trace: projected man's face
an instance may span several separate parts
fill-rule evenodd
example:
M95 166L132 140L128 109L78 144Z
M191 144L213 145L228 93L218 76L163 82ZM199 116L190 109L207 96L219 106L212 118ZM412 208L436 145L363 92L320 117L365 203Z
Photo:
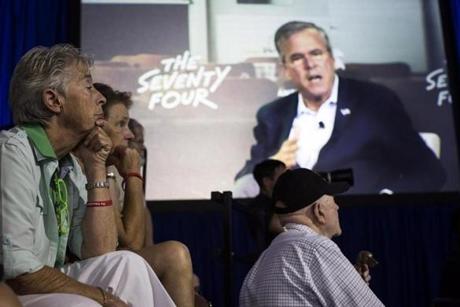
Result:
M322 103L330 96L334 82L335 70L334 60L327 48L326 43L321 33L313 29L306 29L291 35L288 39L282 41L280 45L281 53L283 57L283 63L286 75L290 79L300 92L306 102L313 103Z
M108 110L106 115L106 119L113 127L116 133L122 136L122 138L117 138L117 142L122 142L119 144L115 144L115 140L116 139L112 138L113 145L114 147L122 145L123 146L128 146L128 141L134 138L132 131L128 128L129 117L129 113L127 107L122 103L118 103L111 106Z

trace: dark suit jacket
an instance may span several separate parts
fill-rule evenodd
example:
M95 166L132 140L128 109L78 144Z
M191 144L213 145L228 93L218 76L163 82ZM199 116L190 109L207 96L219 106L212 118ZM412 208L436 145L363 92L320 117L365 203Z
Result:
M353 168L355 185L348 192L362 194L377 193L386 188L396 192L431 192L441 190L445 180L445 173L439 161L413 128L410 119L396 95L388 89L376 84L348 79L340 78L335 122L331 138L321 150L314 170L323 172L347 168ZM257 113L257 125L254 129L256 144L251 147L251 158L246 163L243 169L237 174L237 178L251 172L255 165L278 151L283 141L287 139L294 119L297 114L298 92L262 106ZM350 110L348 115L341 111Z

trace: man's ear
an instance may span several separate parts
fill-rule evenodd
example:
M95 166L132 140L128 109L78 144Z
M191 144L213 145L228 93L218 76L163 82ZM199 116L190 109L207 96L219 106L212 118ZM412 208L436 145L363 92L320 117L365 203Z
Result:
M318 222L318 223L322 225L326 223L326 217L325 219L324 209L321 203L316 202L316 203L313 204L313 211L315 218Z
M50 88L46 88L42 93L42 100L45 105L51 112L55 113L59 113L62 111L62 107L63 105L61 100L59 97L59 95L56 90Z

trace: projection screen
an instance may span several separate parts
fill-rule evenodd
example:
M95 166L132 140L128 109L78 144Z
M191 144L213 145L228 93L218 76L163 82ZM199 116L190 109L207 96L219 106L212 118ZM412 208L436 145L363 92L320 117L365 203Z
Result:
M439 161L445 173L442 185L416 192L458 191L459 186L457 148L452 110L452 99L449 93L439 9L436 1L408 0L312 0L306 1L284 0L260 1L265 3L252 4L234 0L208 1L204 0L178 1L82 1L81 45L83 50L95 58L93 80L111 85L114 89L131 92L134 103L129 114L144 125L146 146L148 151L146 199L153 200L208 198L211 191L233 190L238 198L257 195L258 188L249 176L247 181L235 183L235 177L250 156L250 149L255 142L253 130L256 124L256 114L260 107L295 90L286 78L273 42L274 33L279 26L291 20L311 21L322 27L330 37L338 75L383 85L393 91L399 98L414 128ZM382 191L370 190L360 193L377 194ZM370 179L355 177L355 183ZM394 193L413 192L401 190Z

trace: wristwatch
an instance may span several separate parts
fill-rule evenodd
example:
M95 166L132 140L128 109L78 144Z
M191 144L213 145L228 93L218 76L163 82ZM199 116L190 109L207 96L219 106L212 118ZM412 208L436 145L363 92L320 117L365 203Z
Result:
M90 190L98 188L109 188L109 182L107 181L96 181L92 183L87 183L85 186L87 190Z

